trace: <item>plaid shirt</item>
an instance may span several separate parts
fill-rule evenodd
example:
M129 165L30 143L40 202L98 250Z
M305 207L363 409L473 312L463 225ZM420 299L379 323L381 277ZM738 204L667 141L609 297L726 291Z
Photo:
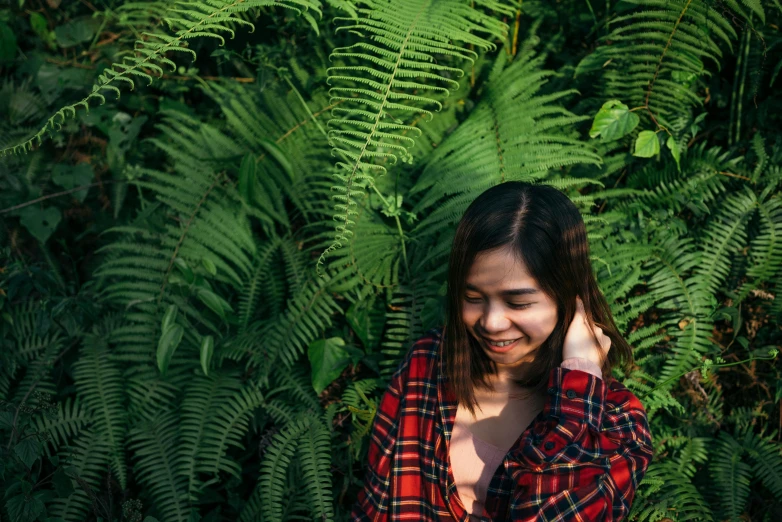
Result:
M491 479L481 521L619 521L627 516L637 487L653 456L652 441L645 411L639 400L623 385L612 378L608 383L584 371L557 367L549 375L547 400L543 409L509 451ZM448 457L449 444L458 404L446 381L439 350L442 328L435 328L416 341L396 372L381 400L372 428L365 482L351 513L353 522L468 520L468 515L457 493Z

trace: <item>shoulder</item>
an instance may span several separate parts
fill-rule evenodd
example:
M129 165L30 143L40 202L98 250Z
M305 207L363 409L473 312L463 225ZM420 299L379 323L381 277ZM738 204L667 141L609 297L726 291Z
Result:
M639 410L645 413L644 407L639 399L620 381L612 377L606 384L606 398L607 412L615 411L619 413L630 410Z
M401 379L405 381L412 379L434 379L439 356L443 330L443 327L439 326L430 329L423 335L413 342L393 377L394 380Z

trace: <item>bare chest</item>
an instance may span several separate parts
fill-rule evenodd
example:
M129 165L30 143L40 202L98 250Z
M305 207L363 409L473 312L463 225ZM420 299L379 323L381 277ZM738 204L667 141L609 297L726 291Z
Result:
M509 449L517 439L526 429L543 408L545 397L534 396L526 399L509 398L508 393L497 392L493 393L486 392L478 395L478 406L473 417L468 410L461 405L457 408L456 421L471 431L474 436L501 449Z

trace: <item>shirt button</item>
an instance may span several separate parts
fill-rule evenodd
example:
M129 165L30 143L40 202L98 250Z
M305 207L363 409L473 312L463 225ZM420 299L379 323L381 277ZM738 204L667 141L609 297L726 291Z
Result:
M571 399L575 398L577 394L576 393L574 390L567 390L566 393L567 398Z
M551 441L549 441L545 443L544 447L546 450L550 450L554 448L555 444Z

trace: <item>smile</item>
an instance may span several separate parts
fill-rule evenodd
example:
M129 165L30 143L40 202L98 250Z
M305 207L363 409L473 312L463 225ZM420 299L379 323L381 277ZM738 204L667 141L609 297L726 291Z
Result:
M499 342L492 341L488 339L484 338L488 346L494 351L503 351L503 352L508 350L518 342L522 338L517 338L517 339Z

